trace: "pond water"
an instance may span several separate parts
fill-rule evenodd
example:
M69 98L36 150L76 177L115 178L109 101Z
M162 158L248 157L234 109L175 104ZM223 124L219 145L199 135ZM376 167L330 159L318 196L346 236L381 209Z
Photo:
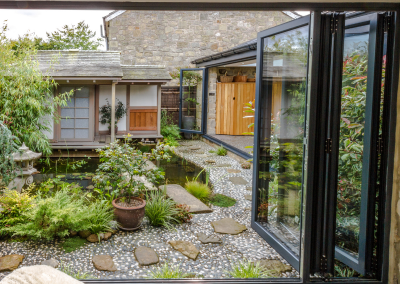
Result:
M44 160L40 160L34 167L39 171L33 175L35 183L38 184L47 180L50 178L58 178L69 183L75 183L85 188L92 185L92 176L94 175L99 163L99 158L51 158L48 163ZM199 175L198 180L199 181L205 182L206 176L205 171L201 172L202 168L193 164L172 153L170 162L164 161L153 161L153 163L164 170L165 174L165 181L160 183L177 184L184 186L187 180L186 177L191 180Z

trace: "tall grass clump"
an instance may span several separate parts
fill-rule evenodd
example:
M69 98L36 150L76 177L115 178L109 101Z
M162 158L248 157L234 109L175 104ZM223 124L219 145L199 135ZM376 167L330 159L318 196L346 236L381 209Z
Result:
M237 263L232 266L232 270L228 271L224 271L233 278L262 278L271 277L271 275L263 270L259 265L259 263L255 264L248 260L244 260L244 261Z
M217 148L216 153L217 155L222 156L226 156L228 151L221 145L221 146Z
M157 269L150 271L149 277L147 278L152 279L178 279L185 278L189 275L181 271L180 266L169 266L167 262L165 264Z
M159 227L163 226L169 229L173 229L172 225L180 223L178 219L174 218L180 213L176 206L176 203L172 200L167 198L165 190L155 190L150 192L147 196L146 201L145 214L149 220L151 225Z
M210 189L207 185L200 182L193 180L195 181L190 181L186 182L185 187L188 192L197 198L203 201L207 201L211 193L211 191Z

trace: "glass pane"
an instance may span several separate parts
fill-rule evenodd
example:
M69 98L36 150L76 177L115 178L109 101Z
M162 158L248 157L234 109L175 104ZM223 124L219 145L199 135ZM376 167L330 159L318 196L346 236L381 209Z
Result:
M67 102L67 107L74 107L75 105L74 100L75 102L74 98L70 98Z
M89 129L75 129L75 138L88 138L89 136Z
M88 118L89 116L89 109L75 109L75 114L76 116L74 117L81 118Z
M308 25L290 31L266 38L263 42L263 62L261 96L261 112L260 147L259 184L257 200L258 204L258 212L257 221L280 240L284 244L292 250L296 255L300 255L300 236L303 152L304 117L305 109L308 42Z
M61 119L61 128L74 128L74 119L73 119L67 118L69 119Z
M89 96L90 91L89 87L81 87L78 89L76 89L75 93L75 97L84 97L88 98Z
M181 88L183 88L182 93L182 128L188 130L192 130L201 131L202 113L202 102L203 94L202 90L203 70L194 70L192 71L183 71L183 79Z
M74 129L61 129L61 138L64 139L70 138L74 138Z
M75 128L89 128L89 119L75 119Z
M361 198L363 157L365 110L367 86L368 49L369 35L369 25L357 28L347 29L345 33L344 47L343 70L341 104L340 130L339 143L338 176L338 184L336 224L336 237L335 241L337 246L357 256L359 251L359 239L360 217Z
M69 108L62 108L61 111L61 117L66 118L66 117L73 118L74 116L74 110L73 108L67 109Z
M75 101L76 99L76 103L75 107L81 108L79 107L89 107L89 98L76 98Z

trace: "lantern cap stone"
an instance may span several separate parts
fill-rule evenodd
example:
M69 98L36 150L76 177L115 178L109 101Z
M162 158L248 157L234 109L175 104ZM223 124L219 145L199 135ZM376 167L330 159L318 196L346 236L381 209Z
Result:
M36 153L32 151L23 143L18 152L14 153L13 154L13 159L15 162L19 162L33 160L40 158L42 155L42 153Z

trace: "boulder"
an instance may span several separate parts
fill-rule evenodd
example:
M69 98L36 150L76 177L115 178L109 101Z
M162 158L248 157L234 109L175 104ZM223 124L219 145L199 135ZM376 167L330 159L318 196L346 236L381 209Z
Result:
M206 234L202 233L198 233L197 236L200 241L204 244L212 243L215 244L221 244L222 242L223 241L219 238L215 236L207 236Z
M91 234L92 233L88 230L82 230L84 231L79 231L79 233L78 233L81 238L86 238L90 236Z
M108 232L104 233L104 240L108 240L112 235L112 232Z
M57 268L59 265L59 261L55 260L57 259L52 258L51 259L45 260L41 262L41 265L45 265L50 266L54 268Z
M14 254L12 255L7 255L3 257L0 257L0 272L5 271L12 271L18 268L18 267L23 260L25 256L21 255Z
M148 266L147 265L157 264L159 261L159 259L157 253L152 249L147 247L139 247L135 249L134 254L136 258L140 265Z
M95 234L92 234L90 235L86 238L87 240L88 241L93 243L101 241L99 240L99 236Z
M214 230L216 233L227 234L235 235L240 233L247 229L247 227L246 226L239 223L233 219L231 218L223 218L223 219L216 221L211 222L212 227L213 225Z
M113 261L113 258L109 255L95 255L92 259L93 264L96 269L102 271L110 271L112 272L117 270L117 269Z
M180 252L184 255L191 259L196 260L197 257L199 253L199 251L191 242L187 241L183 241L177 240L179 241L169 241L169 244L176 250Z

